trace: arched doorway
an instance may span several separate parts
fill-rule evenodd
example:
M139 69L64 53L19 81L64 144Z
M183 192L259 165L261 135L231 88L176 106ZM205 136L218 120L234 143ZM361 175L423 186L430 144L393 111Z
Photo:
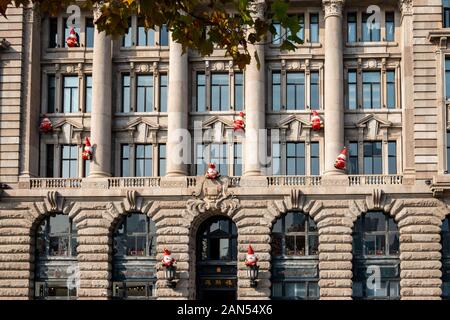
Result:
M233 221L229 218L216 216L208 219L201 224L197 233L197 250L196 254L197 260L197 278L197 300L232 301L236 299L237 291L237 228Z

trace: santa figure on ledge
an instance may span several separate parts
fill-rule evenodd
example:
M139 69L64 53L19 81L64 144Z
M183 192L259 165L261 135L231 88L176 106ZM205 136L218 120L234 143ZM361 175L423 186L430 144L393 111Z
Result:
M258 258L257 258L251 245L249 245L248 248L246 257L245 261L245 265L249 267L252 266L256 266L257 262L258 262Z
M73 26L72 26L70 30L70 32L69 37L66 39L66 43L69 48L79 47L79 40L78 42L79 37L75 30Z
M245 131L245 113L241 111L237 117L234 121L233 127L234 125L234 131L242 130Z
M347 149L345 146L344 148L339 155L336 160L334 165L336 169L345 170L346 170L347 150Z
M322 129L323 127L323 122L319 115L317 111L313 110L312 113L313 115L311 119L312 128L314 131L318 131Z
M209 179L213 180L217 179L220 175L218 171L216 169L216 165L214 163L210 163L209 165L208 163L208 168L206 174L206 178Z
M166 248L164 248L163 258L162 260L162 264L166 267L172 267L176 261L172 256L170 251Z
M40 131L45 134L49 133L53 130L53 126L51 120L47 117L45 116L42 120L40 124Z
M92 147L90 141L88 137L86 137L85 140L85 144L84 149L82 153L82 159L85 160L91 160L92 158L93 152Z

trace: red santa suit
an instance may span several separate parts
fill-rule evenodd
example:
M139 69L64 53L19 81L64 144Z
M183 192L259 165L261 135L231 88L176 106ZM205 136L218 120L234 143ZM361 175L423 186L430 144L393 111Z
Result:
M249 245L246 257L245 264L247 266L256 266L258 259L255 254L251 245Z
M174 265L175 261L175 260L172 256L170 251L169 250L165 248L164 250L162 262L164 266L168 267L172 267Z
M206 174L206 178L214 180L215 179L217 179L220 175L218 171L217 172L216 167L214 163L210 163L208 166L208 168Z
M335 163L335 167L336 169L345 170L346 168L347 153L347 149L345 146L341 153L337 158Z
M245 113L241 111L237 117L234 121L234 131L241 130L245 130Z
M322 129L323 127L323 122L319 115L317 111L313 110L315 111L312 111L313 116L312 116L311 120L312 128L314 131L318 131Z
M66 40L67 46L70 48L77 47L81 46L79 44L78 38L79 39L78 35L75 30L74 27L71 27L70 31L70 35L69 36Z
M82 156L83 160L91 160L92 158L92 153L93 155L92 149L92 145L91 147L90 141L88 137L86 137L85 140L85 144L84 149L82 153Z
M43 133L48 133L52 131L53 127L51 120L47 117L43 118L40 124L40 131Z

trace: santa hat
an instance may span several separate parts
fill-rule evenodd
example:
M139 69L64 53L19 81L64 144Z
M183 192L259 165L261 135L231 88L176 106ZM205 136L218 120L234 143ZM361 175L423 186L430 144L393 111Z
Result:
M208 167L212 169L215 169L216 167L217 166L213 163L209 163Z
M248 246L247 254L250 255L254 255L254 251L251 245Z
M85 137L85 146L87 147L91 147L90 141L88 137Z
M171 252L166 248L164 248L164 252L163 255L166 256L170 256L171 254Z
M318 117L319 115L317 111L315 110L312 111L313 117Z
M347 153L347 149L345 146L344 148L341 152L338 157L338 159L341 159L346 160Z
M239 114L240 117L245 117L245 114L242 110Z

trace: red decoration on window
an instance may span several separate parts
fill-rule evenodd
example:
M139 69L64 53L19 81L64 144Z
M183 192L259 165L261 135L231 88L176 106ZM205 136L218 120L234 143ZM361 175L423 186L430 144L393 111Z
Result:
M218 178L220 175L218 171L217 172L216 167L214 163L210 163L209 165L208 163L208 168L206 174L206 178L209 179L213 180Z
M70 34L68 38L66 40L67 45L69 48L78 47L80 46L78 39L79 39L79 35L76 32L73 26L72 26L70 30Z
M340 154L337 158L335 163L335 167L336 169L345 170L346 168L347 153L347 149L348 148L344 147Z
M245 265L248 266L256 266L257 263L259 259L257 258L251 245L249 245L245 261Z
M245 113L241 111L237 117L234 121L234 131L241 130L245 130Z
M90 143L90 141L88 137L86 137L85 140L85 144L84 149L82 153L82 159L85 160L91 160L92 158L93 152L92 147Z
M170 251L168 249L164 248L164 250L162 262L164 266L168 267L172 267L176 261L172 256Z
M51 121L48 117L44 117L41 121L40 126L40 131L45 134L49 133L53 130L53 126Z
M311 119L312 128L314 131L318 131L322 129L323 127L323 122L319 115L317 111L313 110L312 113L313 115Z

